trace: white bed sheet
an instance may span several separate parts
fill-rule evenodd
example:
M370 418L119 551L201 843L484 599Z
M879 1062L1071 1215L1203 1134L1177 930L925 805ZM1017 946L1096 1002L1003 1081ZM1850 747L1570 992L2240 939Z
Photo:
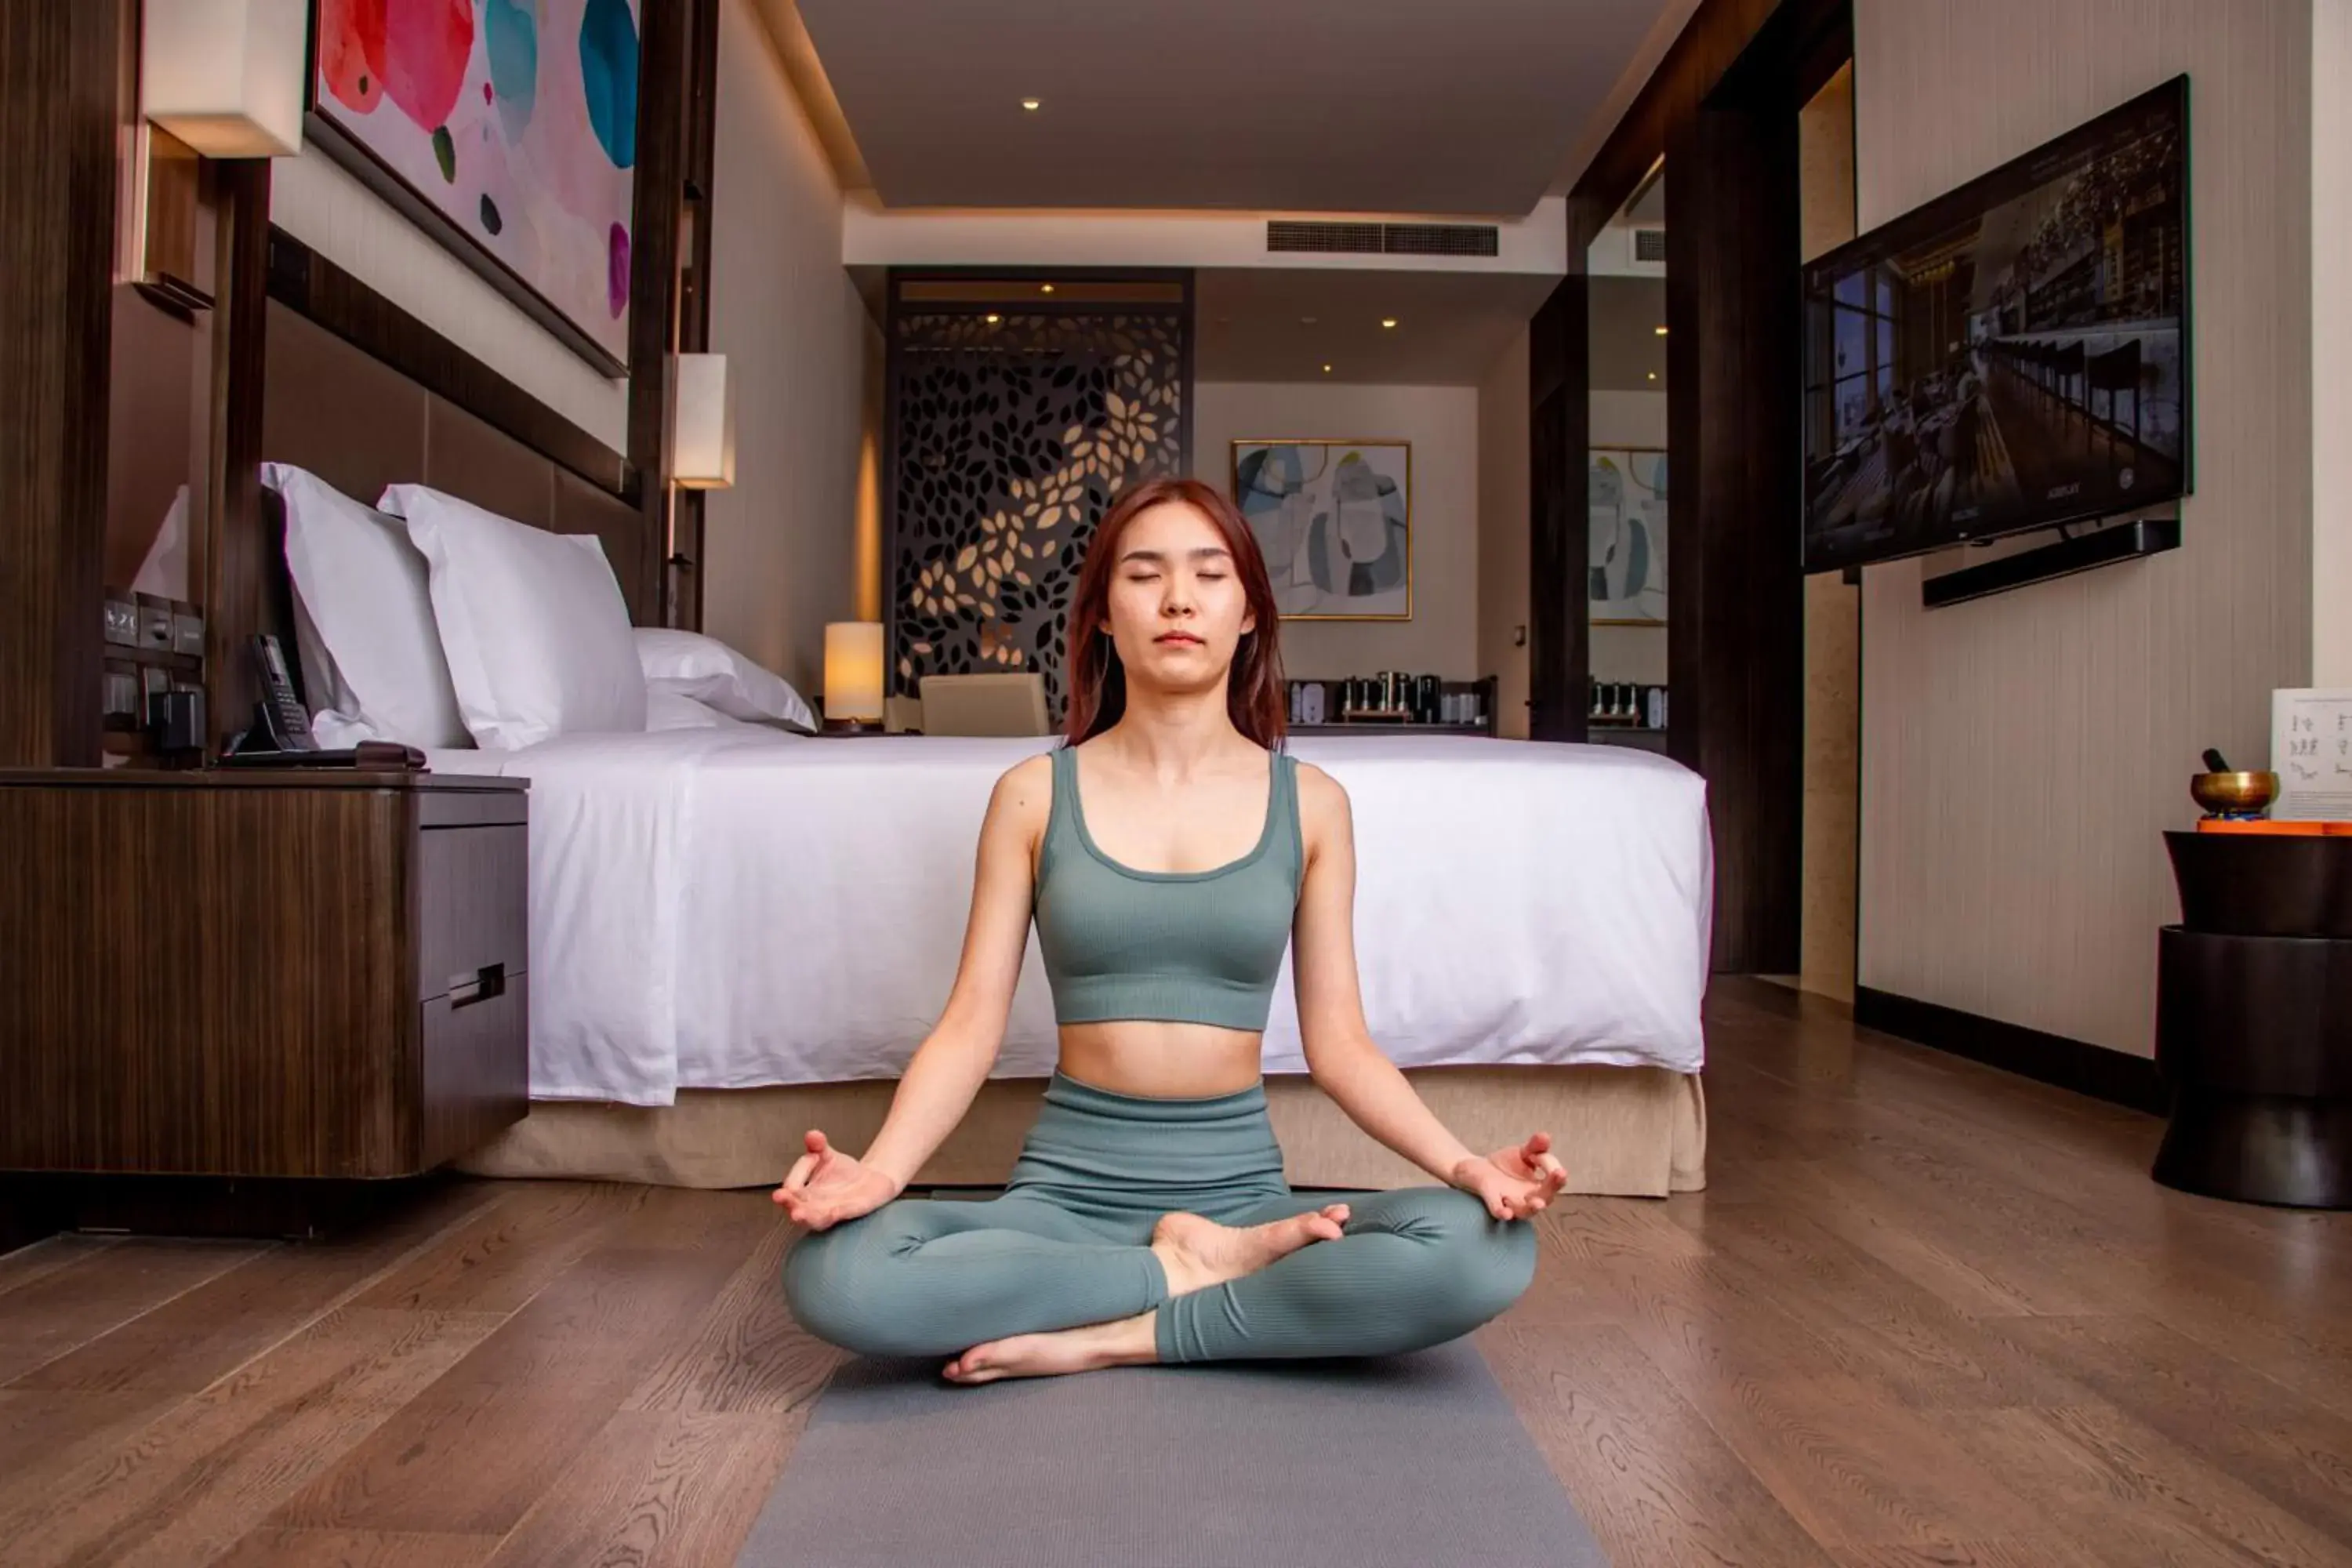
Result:
M436 770L530 776L532 1096L666 1105L677 1090L896 1077L943 1005L960 952L978 831L994 779L1051 741L894 737L816 741L749 728L561 738L514 752L436 752ZM1711 858L1703 780L1667 760L1633 751L1452 738L1312 736L1292 745L1349 788L1358 833L1357 946L1367 1017L1376 1038L1399 1065L1588 1063L1699 1070L1711 911ZM1055 1059L1051 1002L1033 934L996 1075L1043 1076ZM1286 959L1265 1038L1266 1071L1304 1069Z

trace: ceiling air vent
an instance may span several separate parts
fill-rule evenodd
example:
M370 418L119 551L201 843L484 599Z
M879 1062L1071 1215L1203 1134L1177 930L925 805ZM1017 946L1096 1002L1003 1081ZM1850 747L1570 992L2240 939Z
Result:
M1498 229L1493 226L1274 220L1267 224L1266 247L1269 252L1345 253L1493 257L1498 255Z
M1383 225L1382 247L1385 253L1415 255L1494 257L1498 254L1498 229L1494 226L1414 224Z
M1644 227L1633 231L1633 257L1637 262L1664 264L1667 258L1665 232L1663 228Z
M1276 220L1267 224L1267 249L1271 252L1362 253L1378 254L1382 250L1381 224Z

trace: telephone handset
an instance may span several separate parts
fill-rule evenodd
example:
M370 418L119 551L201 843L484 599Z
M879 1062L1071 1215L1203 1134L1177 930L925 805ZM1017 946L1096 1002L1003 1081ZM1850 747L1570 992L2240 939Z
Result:
M425 771L428 762L422 751L395 742L362 741L354 747L337 751L320 750L278 638L267 633L254 636L250 643L263 693L255 704L254 721L218 759L220 765L242 767L351 767L379 770Z
M281 647L276 636L265 633L252 637L252 647L260 675L263 696L256 705L254 741L261 743L255 749L280 752L310 752L318 749L305 708L296 693Z

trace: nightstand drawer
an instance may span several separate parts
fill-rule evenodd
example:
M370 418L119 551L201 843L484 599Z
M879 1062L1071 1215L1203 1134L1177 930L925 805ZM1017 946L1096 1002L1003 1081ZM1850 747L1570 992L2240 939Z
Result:
M421 1004L421 1099L417 1124L418 1171L430 1169L488 1141L528 1112L528 976L520 973L505 973L476 1000L462 1002L441 996Z
M518 977L528 966L528 827L516 826L425 828L418 833L419 964L417 996L422 1000L444 996L497 966Z

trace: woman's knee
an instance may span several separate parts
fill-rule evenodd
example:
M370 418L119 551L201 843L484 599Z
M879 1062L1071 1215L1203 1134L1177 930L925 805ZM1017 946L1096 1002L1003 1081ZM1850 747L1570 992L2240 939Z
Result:
M1405 1196L1397 1229L1426 1246L1420 1270L1423 1287L1441 1300L1447 1319L1475 1325L1501 1314L1518 1300L1533 1280L1538 1244L1531 1220L1498 1221L1490 1215L1480 1199L1454 1188L1428 1188Z
M895 1353L887 1331L887 1261L896 1251L892 1231L878 1214L801 1237L786 1255L782 1270L783 1293L795 1321L818 1338L839 1348L868 1355Z

